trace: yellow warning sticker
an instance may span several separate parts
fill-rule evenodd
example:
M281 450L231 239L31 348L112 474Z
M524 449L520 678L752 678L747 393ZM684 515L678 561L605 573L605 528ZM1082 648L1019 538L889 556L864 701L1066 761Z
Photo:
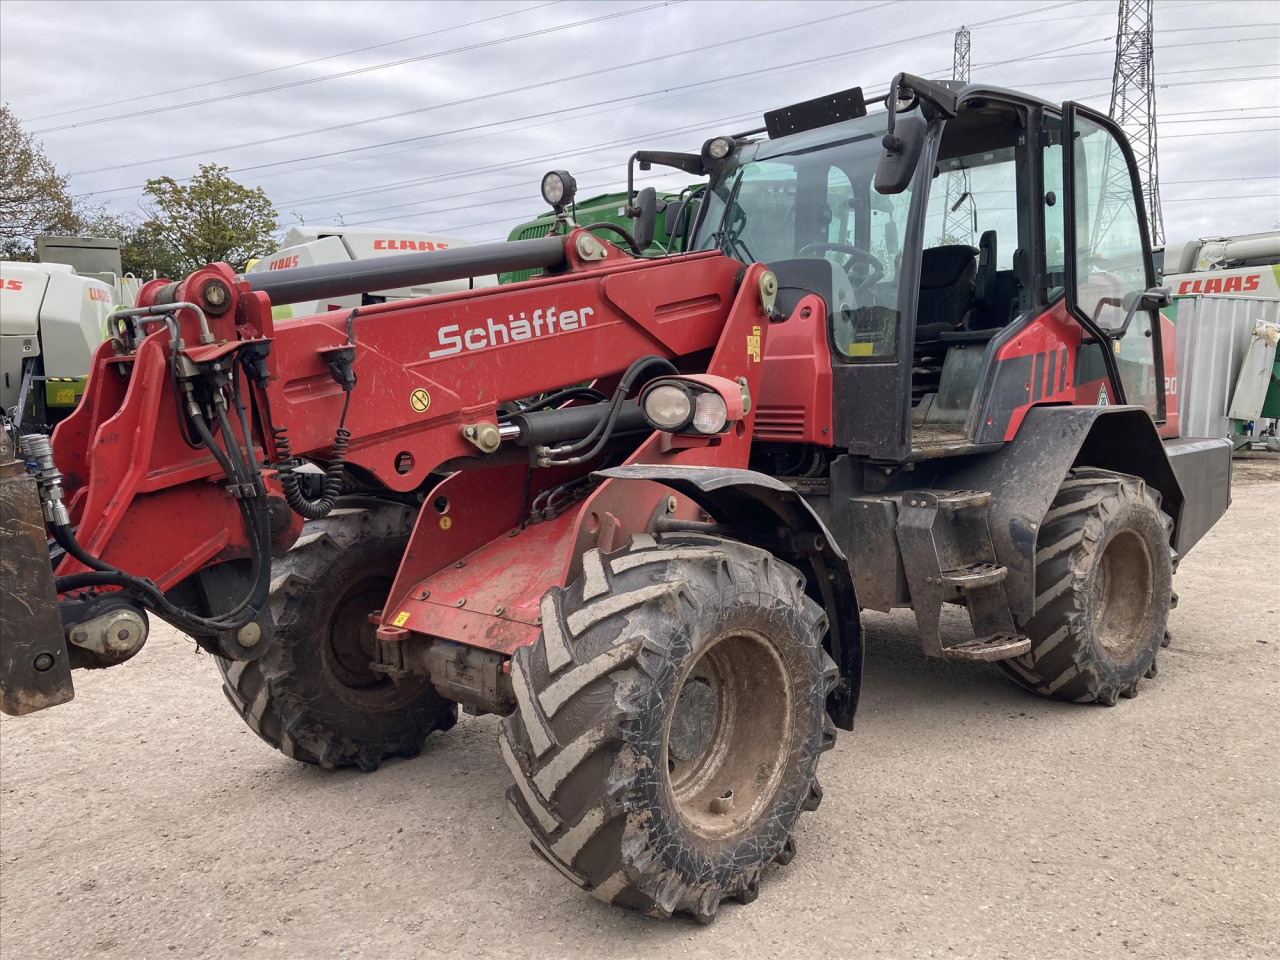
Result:
M439 522L440 529L446 531L450 529L452 525L452 519L447 516L441 516Z
M865 357L872 356L874 351L874 343L870 342L851 342L845 354L850 357Z
M431 400L428 391L419 387L413 391L410 398L411 407L414 411L419 413L426 412L429 408Z
M393 620L393 625L397 627L402 627L407 621L409 617L409 613L406 611L402 611L397 614Z
M755 362L761 362L761 327L757 325L752 327L752 333L747 336L747 351L749 359Z

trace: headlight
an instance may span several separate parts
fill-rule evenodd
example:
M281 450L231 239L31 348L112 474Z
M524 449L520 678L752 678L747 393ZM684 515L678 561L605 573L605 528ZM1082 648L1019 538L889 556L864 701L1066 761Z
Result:
M725 402L717 392L705 392L697 394L692 422L694 429L703 434L716 434L723 430L727 422L727 408Z
M709 141L707 145L707 153L712 159L719 160L724 159L732 151L732 141L724 137L718 137Z
M658 430L670 433L710 436L723 433L728 427L730 419L741 419L746 410L746 396L740 383L717 377L693 376L660 378L650 383L641 394L640 401L642 411L649 425ZM726 400L725 389L731 391L732 403Z
M646 419L656 428L668 431L676 431L686 426L695 415L695 407L693 399L686 388L676 383L664 383L656 386L646 392L643 401L643 409Z
M565 171L554 170L547 173L542 179L541 188L543 199L554 209L558 211L572 202L576 188L576 182L572 176Z

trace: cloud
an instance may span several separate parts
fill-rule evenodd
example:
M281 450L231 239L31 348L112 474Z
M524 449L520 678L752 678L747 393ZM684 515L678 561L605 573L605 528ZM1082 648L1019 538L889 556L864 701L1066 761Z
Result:
M579 183L602 192L625 183L625 158L640 145L693 150L709 135L755 126L764 110L855 85L882 91L897 70L949 77L953 31L963 23L972 27L972 80L1023 89L1054 102L1075 96L1106 109L1114 47L1116 0L950 0L902 2L710 2L492 0L486 3L253 3L10 2L0 7L0 94L33 131L207 99L176 109L41 133L46 149L61 170L77 172L71 189L122 210L134 208L148 176L190 177L199 162L225 163L240 181L265 188L285 222L375 222L479 240L504 237L511 226L540 212L539 177L552 165L582 172ZM1280 13L1272 3L1227 4L1172 0L1156 5L1160 167L1167 239L1268 229L1280 221L1280 199L1234 200L1238 196L1275 193L1280 179L1280 70L1276 63ZM1209 83L1254 75L1273 79Z

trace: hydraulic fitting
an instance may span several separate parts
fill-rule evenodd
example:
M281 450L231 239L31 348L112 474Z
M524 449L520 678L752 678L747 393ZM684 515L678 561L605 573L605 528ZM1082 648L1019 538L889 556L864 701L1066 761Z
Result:
M37 466L36 479L44 517L47 522L56 526L67 526L70 522L69 515L62 501L62 476L54 463L50 438L39 434L28 434L21 437L19 443L23 457Z

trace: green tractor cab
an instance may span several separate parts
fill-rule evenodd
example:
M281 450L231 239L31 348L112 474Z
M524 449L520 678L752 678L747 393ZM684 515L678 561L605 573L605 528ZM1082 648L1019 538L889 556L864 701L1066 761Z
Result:
M682 203L689 212L696 212L696 199L688 199L702 185L694 185L678 193L657 193L658 213L653 240L644 250L646 256L658 256L669 253L683 252L689 226L694 218L688 211L680 225L676 223ZM625 191L598 195L580 202L573 208L574 220L583 225L609 223L628 231L633 228L633 217L627 212L628 196ZM557 217L553 210L517 225L507 239L513 241L545 237L554 231ZM519 282L540 274L541 270L521 270L497 274L500 285ZM598 228L591 231L603 239L616 242L618 238L611 230Z

